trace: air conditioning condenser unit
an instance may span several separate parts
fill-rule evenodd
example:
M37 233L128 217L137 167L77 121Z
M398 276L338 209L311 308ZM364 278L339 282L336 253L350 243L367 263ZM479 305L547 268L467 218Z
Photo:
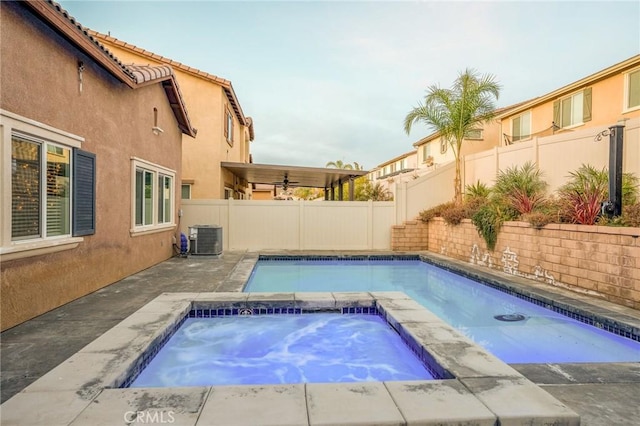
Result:
M223 248L223 244L222 227L214 225L196 225L189 227L190 253L194 255L218 255L222 254Z

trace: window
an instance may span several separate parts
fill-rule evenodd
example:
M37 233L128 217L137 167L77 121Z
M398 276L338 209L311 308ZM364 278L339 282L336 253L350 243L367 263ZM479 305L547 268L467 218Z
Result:
M400 162L400 170L405 170L406 168L406 160L404 159L403 158Z
M441 154L445 154L447 151L449 144L447 140L443 138L440 138L440 152Z
M465 137L466 139L477 140L482 140L483 138L483 130L481 129L471 129L466 133Z
M83 139L79 137L0 109L0 136L3 146L7 147L2 157L2 168L8 179L7 186L2 186L7 193L2 195L3 199L10 201L2 205L5 229L10 230L0 238L0 254L6 259L24 257L76 247L81 240L73 237L95 233L95 156L79 149Z
M428 143L424 145L423 146L423 162L427 162L429 157L431 157L431 145L432 144Z
M581 92L560 101L560 125L562 128L582 123L583 94Z
M11 159L12 163L11 196L12 201L11 218L11 237L13 241L65 236L71 236L71 149L55 145L50 142L37 139L18 134L12 134L12 152Z
M626 88L625 93L625 110L635 109L640 107L640 68L631 72L626 75L625 84Z
M553 105L554 123L561 128L565 128L579 125L583 123L591 120L591 88L588 88L557 101Z
M132 164L134 178L133 203L133 231L146 231L173 225L174 197L173 185L175 172L157 165L138 159L133 159Z
M531 113L532 112L528 111L512 119L512 139L514 142L520 140L526 139L530 137L531 133Z
M231 112L227 108L225 115L225 119L224 132L227 143L231 146L233 146L233 116Z
M184 199L191 199L191 185L189 184L182 184L181 187L181 198Z
M233 199L234 192L233 189L226 187L224 189L224 199Z
M172 192L173 184L172 186L173 179L171 176L160 174L158 180L158 223L162 224L164 223L172 223L172 211L173 207L172 202Z

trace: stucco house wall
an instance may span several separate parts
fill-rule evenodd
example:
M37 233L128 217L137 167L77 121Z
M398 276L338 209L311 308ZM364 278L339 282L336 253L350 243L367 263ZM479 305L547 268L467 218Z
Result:
M184 97L191 113L191 117L194 127L198 129L198 138L194 140L186 135L183 139L183 183L191 185L191 199L225 199L225 188L234 190L236 198L248 198L251 192L248 183L238 181L232 173L219 167L221 161L249 163L251 134L249 127L252 122L250 118L235 112L223 85L230 87L231 82L184 65L112 37L100 33L92 32L95 37L126 64L131 63L169 64L173 66ZM228 143L225 134L226 111L232 112L233 122L233 144Z
M547 136L554 134L579 130L602 126L610 126L622 120L640 117L640 105L633 108L625 108L625 92L629 90L628 83L629 72L636 72L640 70L640 54L626 60L546 94L538 97L498 116L502 127L501 132L507 135L513 135L513 120L525 114L530 114L530 136L524 137L514 143L528 141L534 136ZM590 89L591 97L591 116L581 122L562 128L551 129L554 119L554 103L571 96L585 91ZM560 122L555 125L562 127Z
M1 326L4 330L160 262L173 255L172 243L176 232L176 223L150 233L132 233L132 198L134 174L131 158L138 158L175 172L173 194L180 195L182 133L161 84L152 84L133 89L117 79L89 56L43 22L22 4L1 2L1 79L2 95L0 102L2 110L30 121L36 126L44 125L83 138L81 149L96 155L95 233L77 238L77 245L71 244L69 249L37 255L28 251L7 255L7 248L15 243L11 239L11 136L7 137L7 121L3 122L2 139L2 234L0 238L4 252L0 260ZM156 136L151 129L154 124L154 108L157 108L157 124L164 132ZM83 62L82 87L79 82L79 61ZM177 218L178 202L174 196L173 218ZM109 306L104 306L104 314L108 316Z

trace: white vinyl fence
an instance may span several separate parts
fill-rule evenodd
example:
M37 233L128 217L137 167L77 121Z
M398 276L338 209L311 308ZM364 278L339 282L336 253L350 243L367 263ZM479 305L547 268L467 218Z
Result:
M395 223L395 208L393 202L300 201L208 200L182 200L181 206L183 213L180 222L180 231L188 235L188 227L196 225L215 225L223 227L223 250L389 250L391 228Z
M543 174L543 178L549 185L548 192L553 192L566 182L569 173L576 170L583 164L589 164L599 169L608 168L609 154L609 137L605 136L599 141L595 141L595 136L610 126L603 126L581 130L572 131L545 137L535 137L530 140L503 147L498 147L464 157L461 166L463 187L480 181L492 187L499 171L510 167L521 166L528 161L536 163ZM423 210L453 199L454 195L453 179L455 170L453 161L413 181L401 184L396 189L396 220L398 225L407 220L413 220ZM640 119L636 118L625 121L624 137L623 172L631 172L640 178Z

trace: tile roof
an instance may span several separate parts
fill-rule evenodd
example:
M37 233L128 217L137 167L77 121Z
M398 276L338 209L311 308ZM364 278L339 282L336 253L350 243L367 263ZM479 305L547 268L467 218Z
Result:
M110 35L106 35L93 30L89 30L89 34L99 40L106 43L110 43L128 51L171 66L173 68L203 79L221 86L230 102L238 119L242 125L251 127L252 121L249 121L250 117L246 117L243 112L232 85L231 81L195 68L189 66L169 58L162 56L116 38ZM249 132L253 133L252 128Z
M154 83L162 83L173 111L182 132L195 138L197 130L191 125L180 90L172 70L167 66L154 67L144 66L132 66L124 64L95 38L91 35L89 30L78 22L64 9L57 3L51 0L33 0L31 1L19 2L27 7L71 43L84 52L119 80L133 89Z

